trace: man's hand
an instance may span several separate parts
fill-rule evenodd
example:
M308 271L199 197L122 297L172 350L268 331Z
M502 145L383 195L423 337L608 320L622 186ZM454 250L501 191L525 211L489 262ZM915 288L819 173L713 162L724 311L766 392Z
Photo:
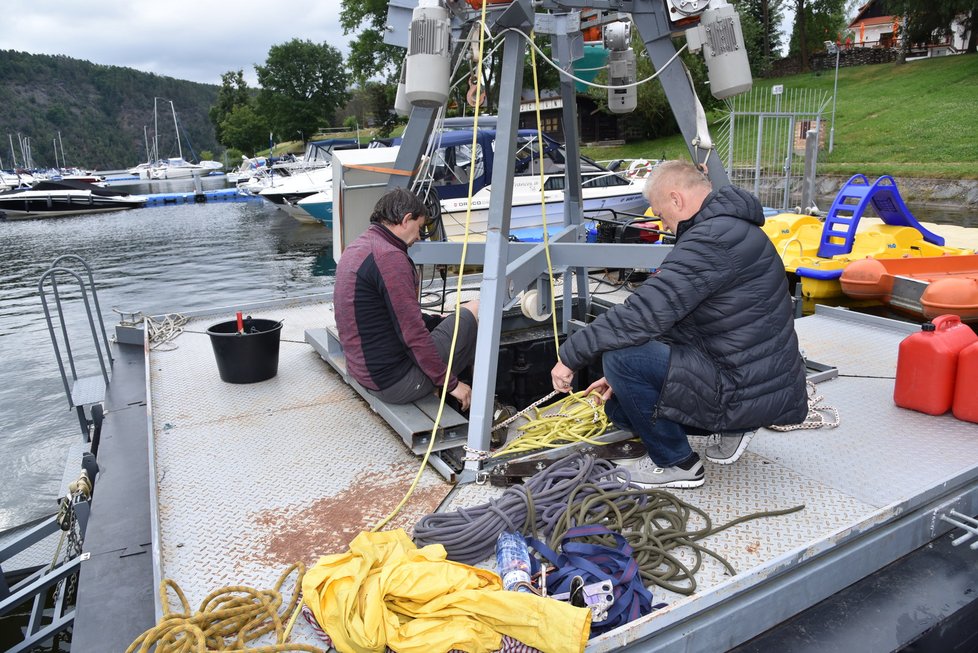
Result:
M604 376L602 378L594 382L585 390L584 395L585 397L590 396L591 392L596 392L600 395L597 399L599 405L607 401L613 393L613 390Z
M574 371L562 363L558 361L551 372L553 387L557 392L567 393L571 392L571 384L573 380Z
M459 381L453 390L451 390L449 394L458 400L462 411L467 411L469 408L471 400L471 387L464 383Z

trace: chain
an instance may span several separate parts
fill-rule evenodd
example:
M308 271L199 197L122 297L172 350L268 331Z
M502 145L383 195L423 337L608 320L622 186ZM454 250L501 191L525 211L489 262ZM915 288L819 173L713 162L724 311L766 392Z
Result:
M492 430L493 432L504 428L526 414L529 411L549 400L559 393L555 390L525 408L504 421L494 426Z
M791 425L770 425L769 429L782 432L805 429L834 428L838 427L841 421L838 409L824 404L824 396L817 394L817 388L813 382L807 381L809 413L802 423ZM829 421L826 414L832 414L833 420Z

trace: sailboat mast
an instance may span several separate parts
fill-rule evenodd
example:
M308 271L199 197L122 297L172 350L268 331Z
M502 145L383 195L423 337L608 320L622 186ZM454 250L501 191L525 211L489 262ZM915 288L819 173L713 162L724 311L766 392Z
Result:
M67 169L67 165L64 151L63 144L62 136L60 131L58 131L58 144L60 145L61 153L61 157L62 165Z
M154 157L159 158L158 137L158 120L157 101L159 98L154 97Z
M174 104L172 100L170 100L171 107L176 135L177 140L179 157L183 159L182 151L182 147L180 141L180 137L179 130L177 122L177 118Z
M145 147L146 151L147 163L151 163L152 161L148 140L148 133L147 126L144 125L144 139Z

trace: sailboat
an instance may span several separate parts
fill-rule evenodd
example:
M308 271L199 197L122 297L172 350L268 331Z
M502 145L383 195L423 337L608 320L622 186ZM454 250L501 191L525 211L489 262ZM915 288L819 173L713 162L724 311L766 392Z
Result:
M165 159L155 159L148 156L149 162L141 164L129 170L130 174L143 178L160 180L192 178L194 176L205 176L220 170L224 166L218 161L202 161L198 163L191 163L184 159L183 154L179 128L173 100L167 100L171 107L179 156ZM154 98L154 154L158 157L158 131L157 124L158 120L157 101L162 98Z

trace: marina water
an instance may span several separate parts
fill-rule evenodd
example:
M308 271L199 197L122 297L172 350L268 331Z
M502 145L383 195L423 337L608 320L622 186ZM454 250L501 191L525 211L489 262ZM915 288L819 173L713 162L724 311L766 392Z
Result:
M37 291L38 280L60 254L77 254L91 264L109 335L118 319L112 308L151 315L217 307L310 294L330 290L335 267L329 231L317 225L303 225L263 200L171 205L98 215L22 221L0 222L0 362L0 460L4 474L0 487L0 532L54 512L69 447L81 440L76 414L68 406ZM84 328L70 332L77 359L92 348L80 302L70 302L69 317ZM978 223L976 214L912 208L917 218L974 227ZM190 180L137 184L119 188L132 193L192 192ZM225 187L224 177L204 179L204 190ZM66 297L78 297L77 290L65 282L61 286Z
M58 255L77 254L92 266L101 307L110 338L118 318L111 308L153 315L310 294L331 289L334 268L329 230L317 225L302 225L264 200L172 205L88 216L0 222L0 362L0 459L4 473L0 486L0 532L54 512L69 447L81 440L80 427L65 395L37 289L38 280ZM69 323L79 327L69 333L81 376L99 373L93 358L85 368L84 356L94 351L81 303L67 299ZM192 181L169 181L119 187L122 191L134 193L192 192ZM65 297L78 299L77 283L59 280L59 288ZM224 176L204 180L204 190L225 187Z

